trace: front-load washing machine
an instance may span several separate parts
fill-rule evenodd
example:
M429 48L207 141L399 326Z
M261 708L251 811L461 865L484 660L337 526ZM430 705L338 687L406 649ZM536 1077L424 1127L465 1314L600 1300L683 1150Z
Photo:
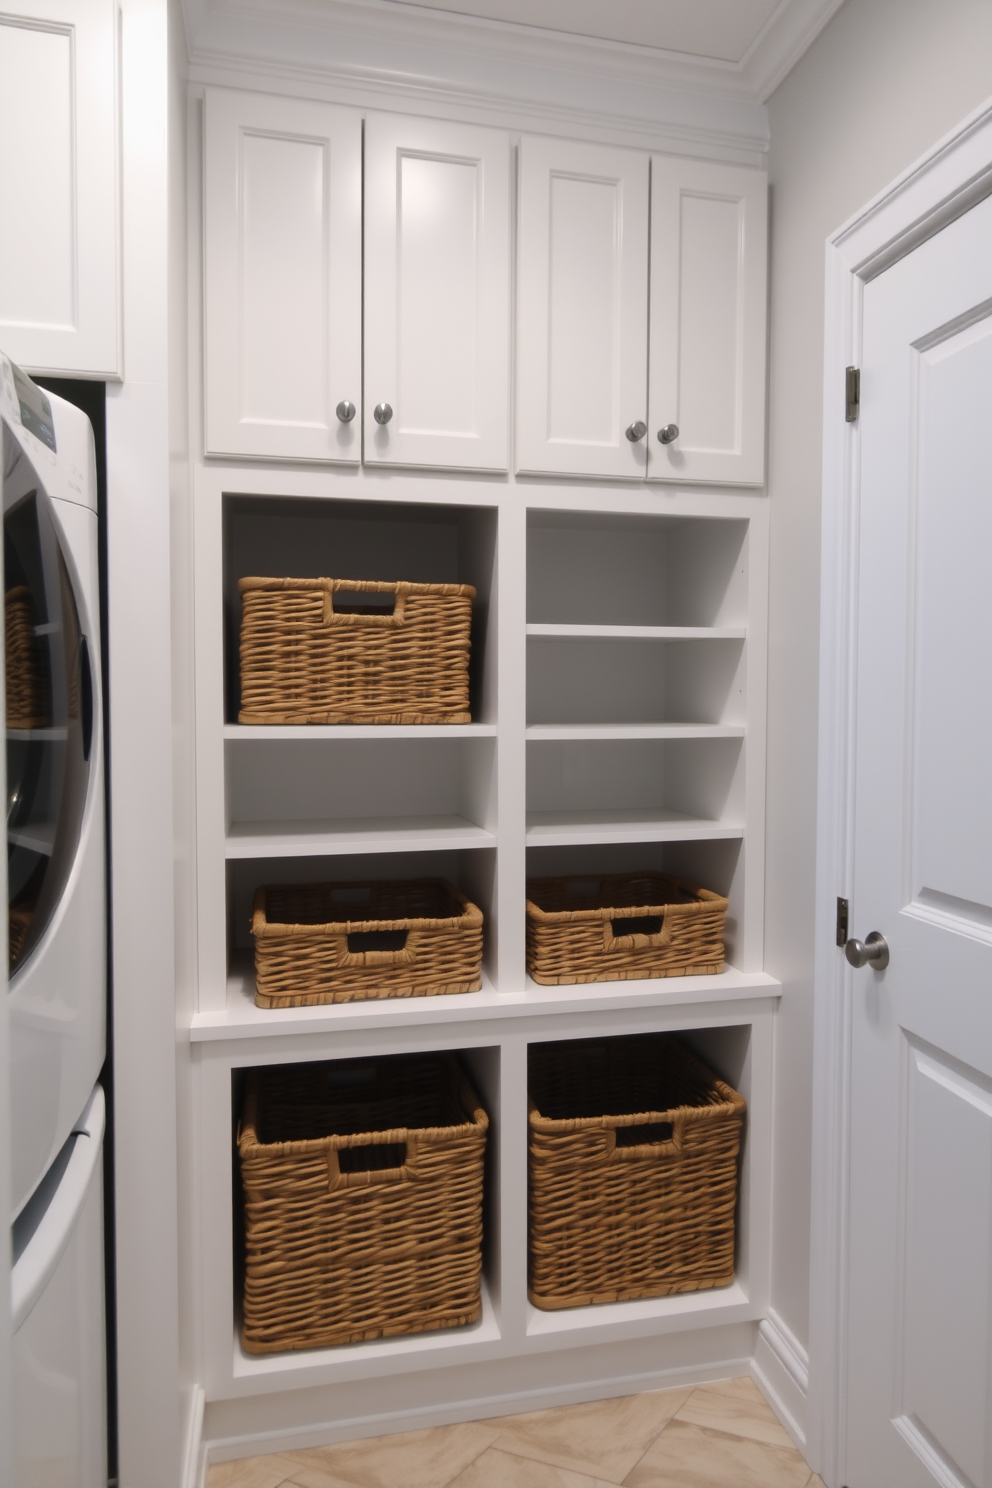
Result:
M0 406L4 551L7 834L8 854L10 1071L13 1213L20 1212L67 1141L96 1084L106 1053L105 827L100 666L97 496L93 432L86 416L65 401L43 391L0 354Z

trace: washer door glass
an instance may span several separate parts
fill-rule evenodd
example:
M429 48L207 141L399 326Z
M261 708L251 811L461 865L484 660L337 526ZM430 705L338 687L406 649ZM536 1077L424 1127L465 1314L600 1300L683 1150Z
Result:
M4 597L5 601L7 825L10 975L22 968L43 937L59 903L75 859L87 794L93 722L92 674L71 575L49 499L35 469L7 428L3 428Z

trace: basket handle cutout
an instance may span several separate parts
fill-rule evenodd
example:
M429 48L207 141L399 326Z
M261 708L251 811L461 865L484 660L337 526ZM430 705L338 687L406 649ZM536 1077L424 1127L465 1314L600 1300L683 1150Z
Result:
M673 1122L648 1122L614 1128L607 1133L611 1139L607 1156L609 1161L644 1161L661 1160L680 1155L682 1150L684 1122L677 1119Z
M410 1182L414 1175L412 1160L415 1150L414 1144L408 1138L405 1142L373 1143L341 1148L330 1148L327 1152L328 1186L331 1191L347 1188L360 1188Z
M408 945L409 929L395 930L352 931L346 935L347 950L341 959L341 965L370 966L381 966L411 964L416 960L414 948Z
M673 938L674 924L666 913L661 916L618 916L604 923L604 950L609 951L626 951L647 948L662 948L668 946Z
M326 625L340 618L347 618L351 624L374 626L379 625L396 626L404 621L406 595L395 591L367 590L357 584L339 583L335 589L325 589L324 596L323 621Z

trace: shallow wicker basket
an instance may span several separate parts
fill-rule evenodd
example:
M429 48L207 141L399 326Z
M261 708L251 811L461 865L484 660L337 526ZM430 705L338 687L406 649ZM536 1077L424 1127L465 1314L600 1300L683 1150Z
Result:
M442 879L348 882L260 887L254 895L252 929L255 941L256 1005L263 1007L285 1007L397 997L455 994L480 991L484 915L456 887Z
M240 647L241 687L241 724L430 723L469 723L469 670L471 609L475 591L470 585L397 583L346 580L248 577L239 580L242 608Z
M733 1282L738 1163L745 1104L742 1097L698 1062L670 1035L532 1045L529 1061L529 1294L534 1306L549 1310L726 1286Z
M480 1318L483 1170L488 1118L473 1090L451 1055L422 1055L257 1069L249 1071L238 1143L244 1196L245 1268L242 1340L247 1352L259 1354L313 1348L463 1325Z
M538 984L552 985L718 973L724 969L724 931L728 899L663 873L646 872L595 877L529 879L527 886L527 961L529 973Z

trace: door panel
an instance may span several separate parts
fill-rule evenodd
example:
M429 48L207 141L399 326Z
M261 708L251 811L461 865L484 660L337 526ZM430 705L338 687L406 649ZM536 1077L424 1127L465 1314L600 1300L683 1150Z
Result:
M650 403L648 474L649 478L761 484L764 477L765 283L767 192L765 175L753 170L656 156L652 158ZM658 430L669 424L678 425L678 437L667 445L658 441Z
M360 459L359 420L341 421L334 411L340 402L360 403L361 361L361 116L358 112L305 101L207 89L205 109L205 334L206 448L207 454L356 462Z
M111 0L18 0L15 14L0 15L0 303L0 344L13 361L28 370L115 378L120 375L118 296L117 125L116 8Z
M525 138L520 147L520 191L517 377L517 470L639 479L644 474L646 439L629 440L624 433L631 423L646 420L648 157L634 152L545 139Z
M861 417L855 817L852 935L880 931L890 943L889 967L853 971L847 1488L992 1488L988 1431L992 1342L992 836L992 774L988 767L992 650L988 574L992 565L992 470L986 454L988 411L992 401L992 200L984 201L866 285L864 292Z
M509 281L510 217L509 136L500 131L374 114L366 119L365 350L364 442L366 463L506 470L508 461ZM376 422L373 409L386 403L392 411L387 423Z

